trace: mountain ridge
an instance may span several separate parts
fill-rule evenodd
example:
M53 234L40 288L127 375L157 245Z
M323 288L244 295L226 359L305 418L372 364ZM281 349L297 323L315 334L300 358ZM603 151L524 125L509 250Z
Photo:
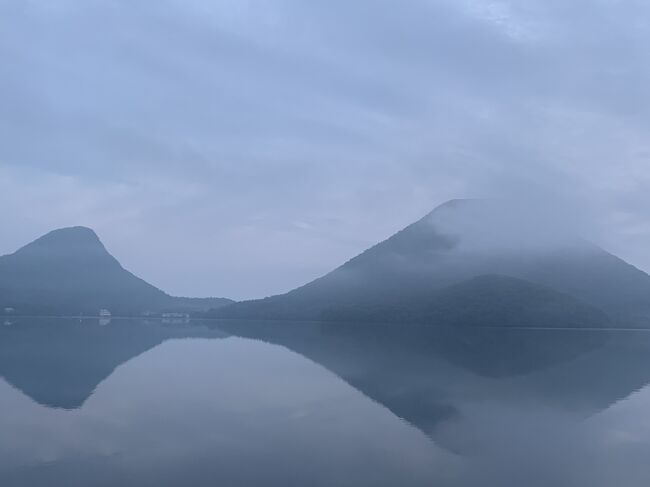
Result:
M0 308L10 308L12 314L60 315L97 314L100 309L108 309L114 314L128 316L136 315L146 312L178 311L191 312L202 311L233 302L225 298L179 298L171 296L125 269L108 251L94 230L80 225L53 230L20 248L12 254L0 256Z
M374 245L325 275L282 295L236 303L211 313L209 316L227 318L322 319L324 310L333 307L373 306L379 303L396 304L420 300L425 301L442 289L482 275L496 274L518 279L549 288L606 312L616 326L650 326L650 276L615 256L574 234L569 226L559 225L552 215L530 212L522 205L490 200L450 200L385 240Z

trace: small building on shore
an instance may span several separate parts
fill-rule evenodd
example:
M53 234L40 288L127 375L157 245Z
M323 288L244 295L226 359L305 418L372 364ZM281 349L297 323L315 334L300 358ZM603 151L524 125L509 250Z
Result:
M190 322L190 316L188 313L172 312L162 313L162 323L167 324L184 324Z

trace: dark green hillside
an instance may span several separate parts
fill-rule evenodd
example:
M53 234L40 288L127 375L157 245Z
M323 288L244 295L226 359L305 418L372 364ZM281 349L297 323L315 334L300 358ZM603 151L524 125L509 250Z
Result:
M606 327L610 323L604 312L583 303L569 296L523 280L503 276L487 275L477 277L443 289L426 299L420 298L392 304L379 304L374 306L344 307L332 307L323 311L323 319L334 321L388 322L430 324L446 326L539 327Z

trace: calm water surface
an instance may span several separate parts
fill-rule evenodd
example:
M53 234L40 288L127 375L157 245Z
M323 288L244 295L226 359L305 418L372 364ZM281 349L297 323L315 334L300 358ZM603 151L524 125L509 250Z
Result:
M109 322L23 318L0 326L0 481L2 486L409 486L648 487L650 477L650 332L419 328L378 325L260 322L169 323L117 320Z

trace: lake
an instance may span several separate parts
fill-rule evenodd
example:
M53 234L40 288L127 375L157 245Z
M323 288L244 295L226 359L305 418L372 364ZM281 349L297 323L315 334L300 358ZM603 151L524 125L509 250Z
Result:
M99 320L15 318L0 327L0 486L406 486L647 487L650 483L650 331L445 328L350 323L209 321L187 323L135 320Z

